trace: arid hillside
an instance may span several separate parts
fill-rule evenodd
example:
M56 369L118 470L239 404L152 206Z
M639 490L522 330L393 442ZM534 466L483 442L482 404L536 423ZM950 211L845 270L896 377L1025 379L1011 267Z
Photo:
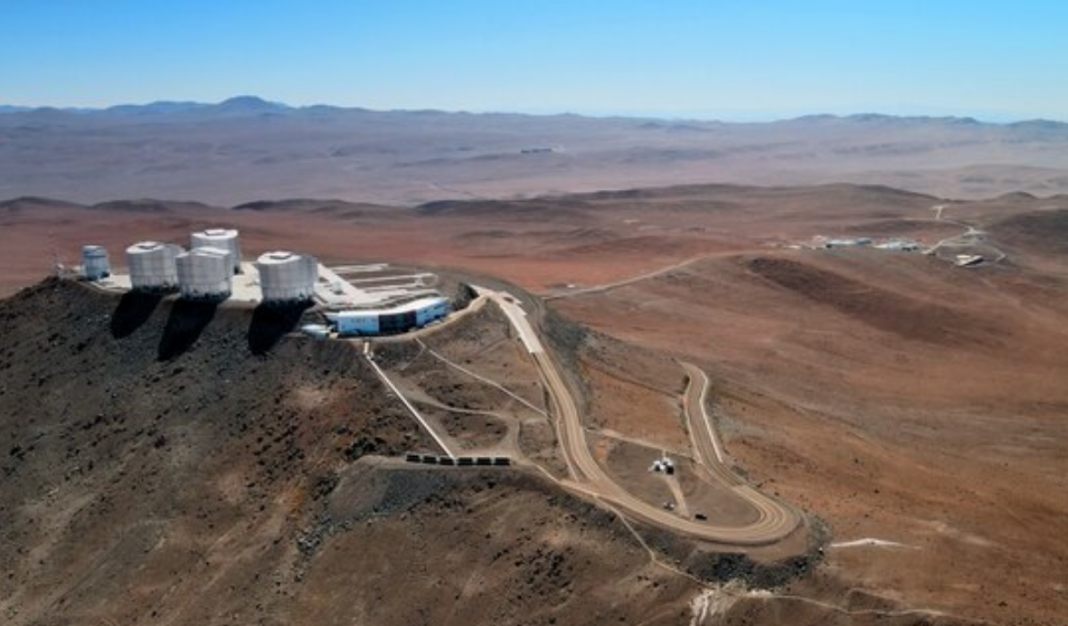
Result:
M904 602L1002 623L1060 624L1066 607L1064 517L1068 510L1065 445L1068 440L1068 333L1067 283L1062 277L1029 276L1017 270L966 271L927 256L891 256L871 249L837 252L747 254L704 260L628 286L554 301L566 315L632 344L667 350L705 365L715 381L714 401L725 435L725 447L753 481L821 516L834 532L826 566L860 588Z
M163 303L149 315L119 317L117 299L74 284L49 281L0 303L0 435L6 448L0 467L0 556L6 567L0 586L0 611L6 624L162 623L181 624L348 624L581 623L638 620L666 624L687 620L695 583L652 566L643 548L616 518L528 473L487 470L437 471L367 462L366 455L394 455L429 445L398 402L391 400L349 344L284 338L266 355L256 355L248 344L260 324L249 311L221 309L206 317Z
M857 590L817 560L769 560L704 550L680 538L620 518L617 512L566 492L532 468L428 468L393 458L405 451L435 448L348 344L280 335L277 321L238 307L199 312L166 301L132 303L74 283L49 280L0 303L0 328L6 338L0 360L0 436L11 446L1 465L0 554L9 569L0 584L0 610L9 624L142 623L233 624L611 624L791 624L797 616L843 626L973 623ZM622 377L608 390L631 386L629 368L617 359L641 353L608 339L561 328L582 360ZM455 334L432 340L435 348L457 359L503 327L493 315L467 317ZM417 380L444 379L420 359L427 351L403 342L384 345L382 363ZM444 402L476 406L492 401L492 390L449 385L427 388ZM654 355L643 363L670 381L671 364ZM624 446L607 461L612 471L629 471ZM589 391L599 395L604 386L591 378Z
M810 242L813 237L906 236L928 244L962 233L962 225L938 217L932 206L947 204L946 216L983 226L1008 215L1049 207L1068 206L1068 196L1041 198L1020 194L989 201L957 202L881 186L753 187L733 185L699 185L495 201L438 201L412 207L306 199L246 202L230 208L157 200L117 201L88 205L26 196L0 202L0 247L8 252L0 279L0 294L35 283L58 263L75 265L82 243L107 245L115 264L125 265L124 248L135 241L147 239L189 245L189 232L217 225L240 228L245 250L249 255L279 248L312 251L326 262L383 261L469 269L504 278L541 294L563 290L569 283L580 288L632 277L705 256Z
M696 364L712 378L708 402L730 464L754 486L797 507L828 534L820 564L771 590L700 584L655 566L630 531L600 509L526 473L507 481L465 474L447 508L431 499L415 514L375 518L402 554L436 554L442 543L414 541L410 528L452 536L445 569L423 569L429 595L469 622L493 613L503 622L606 623L567 608L627 606L625 615L653 623L686 623L700 595L708 623L948 623L1061 624L1068 605L1065 543L1068 347L1068 263L1058 237L1067 196L1002 195L984 200L951 200L878 186L754 187L707 185L508 200L438 202L407 208L304 199L227 208L147 201L88 206L27 197L0 204L0 248L14 252L0 277L5 294L39 282L57 254L69 266L83 243L105 243L120 266L123 246L141 238L185 243L189 230L218 224L240 227L248 254L281 247L312 252L328 262L389 261L503 278L545 298L525 300L570 352L562 354L582 398L585 431L604 470L659 503L664 487L647 479L650 454L692 455L681 404L687 378L680 362ZM115 328L116 301L48 281L0 305L0 401L10 443L4 483L3 557L18 563L0 597L12 597L26 623L45 623L44 615L106 615L128 621L157 609L201 619L204 572L237 571L218 577L219 615L262 604L265 615L292 615L297 606L330 622L338 585L356 574L338 565L315 571L326 548L304 561L298 539L314 531L323 509L364 521L341 494L402 480L388 461L351 460L365 452L391 454L429 443L349 351L266 332L249 341L255 314L240 310L178 311L165 302L145 310L134 306ZM484 559L481 543L529 535L533 546L583 546L573 590L563 612L526 615L526 604L552 567L521 569L514 580L525 599L455 597L456 563L479 562L474 582L504 575ZM446 409L497 412L495 398L410 345L382 351L390 370L451 430L477 422L485 431L463 438L472 446L506 436L500 420ZM165 539L158 549L192 545L174 580L135 593L139 576L116 567L113 587L70 604L84 584L61 576L52 551L87 571L125 543L79 541L95 521ZM506 379L538 406L536 379L513 336L484 326L425 340L426 346L484 375ZM255 567L282 581L279 593L236 583L248 568L230 561L257 558L265 537L282 538ZM369 546L362 521L331 537L346 563ZM553 475L552 430L530 416L532 453ZM385 587L360 588L409 622L449 621L454 614L402 613ZM93 508L103 494L139 493L128 507L143 524ZM132 569L171 561L143 540ZM639 531L669 563L678 554L661 535ZM326 587L289 583L305 561ZM333 473L339 487L316 499L318 480ZM868 237L876 244L823 247L826 241ZM485 486L492 479L498 504L480 509ZM876 245L914 240L919 251L894 251ZM984 256L976 267L956 267L957 254ZM685 481L679 488L696 503L706 497ZM245 605L224 593L230 586L254 602ZM106 612L151 605L144 614Z

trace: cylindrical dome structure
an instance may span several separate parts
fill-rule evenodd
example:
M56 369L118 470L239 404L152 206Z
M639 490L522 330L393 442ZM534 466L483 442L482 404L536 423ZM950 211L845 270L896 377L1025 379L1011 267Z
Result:
M85 277L90 280L98 280L110 276L110 265L107 251L103 246L95 245L84 245L82 249L82 258L83 272Z
M314 297L314 288L318 275L318 261L313 257L283 251L267 252L260 256L256 264L260 277L260 284L264 303L281 303L307 301Z
M229 250L211 247L201 247L176 255L176 266L180 292L183 298L195 300L224 300L231 295L232 267L231 254Z
M175 289L178 285L176 257L183 250L178 246L149 241L137 243L126 249L132 289L139 291L170 291Z
M194 249L206 247L224 249L230 252L233 273L240 273L241 255L238 230L232 229L223 229L213 228L193 233L191 237L191 247Z

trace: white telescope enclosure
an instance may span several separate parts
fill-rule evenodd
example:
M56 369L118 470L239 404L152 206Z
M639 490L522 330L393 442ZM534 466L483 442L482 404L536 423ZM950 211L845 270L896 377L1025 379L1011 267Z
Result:
M228 229L212 228L192 233L191 238L191 247L194 249L207 247L227 250L231 253L232 272L240 273L241 253L238 230Z
M83 272L86 278L90 280L98 280L110 276L110 264L107 251L103 246L95 245L84 245L82 249L82 260Z
M264 303L280 303L306 301L313 298L315 284L318 277L318 261L313 257L285 251L275 251L262 254L255 264L260 276L260 285Z
M134 244L127 248L127 258L130 274L131 287L135 290L148 291L167 291L172 290L178 286L178 280L176 262L176 256L183 251L179 246L156 242L148 241Z
M177 255L176 262L180 293L186 299L206 299L217 300L227 298L231 295L233 271L230 250L211 247L199 247Z

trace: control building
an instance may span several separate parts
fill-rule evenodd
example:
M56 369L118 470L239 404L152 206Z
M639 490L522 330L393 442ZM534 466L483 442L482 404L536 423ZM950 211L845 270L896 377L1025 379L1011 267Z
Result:
M444 318L451 312L448 300L443 297L427 297L386 309L368 310L347 310L336 313L336 324L338 333L342 335L378 335L397 334L425 326L430 323Z

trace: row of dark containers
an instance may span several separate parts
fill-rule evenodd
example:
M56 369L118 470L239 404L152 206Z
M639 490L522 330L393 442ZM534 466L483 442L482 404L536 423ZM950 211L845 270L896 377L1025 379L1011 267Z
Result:
M454 466L510 466L512 462L511 457L473 457L467 456L455 457L425 454L410 453L405 456L407 462L431 465Z

